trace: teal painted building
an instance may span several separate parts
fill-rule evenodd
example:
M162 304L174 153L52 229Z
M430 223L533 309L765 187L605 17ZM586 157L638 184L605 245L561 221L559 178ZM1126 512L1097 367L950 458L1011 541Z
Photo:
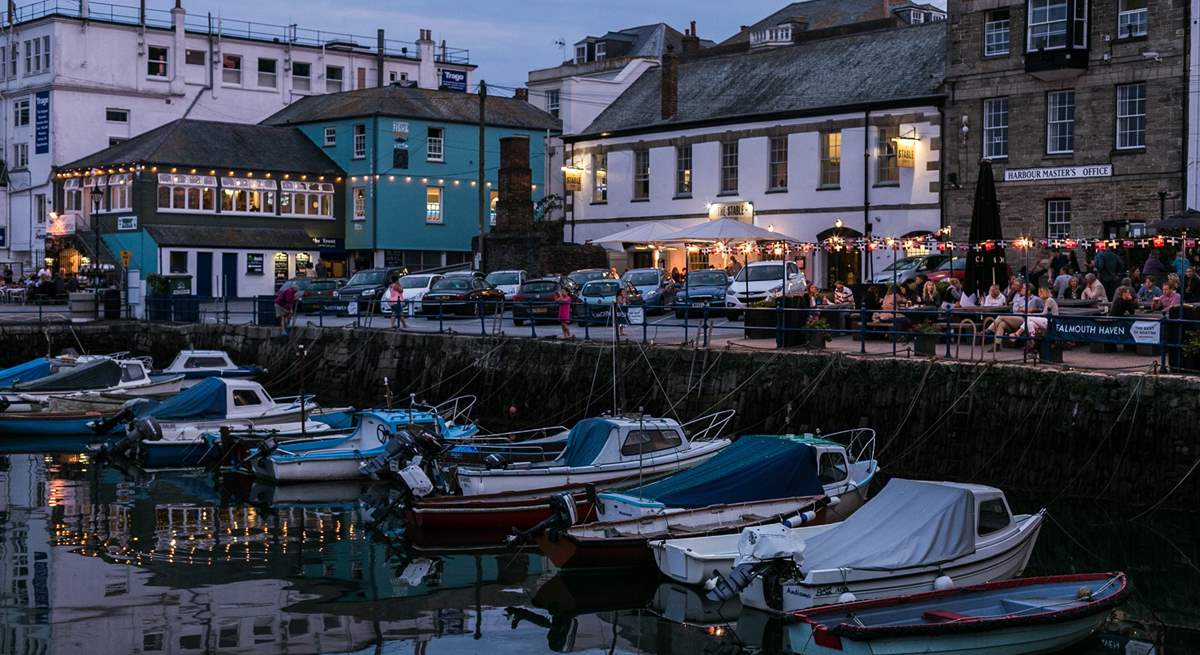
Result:
M303 98L264 121L264 125L295 126L344 170L345 245L356 268L401 265L417 270L472 261L473 239L479 235L478 142L479 99L478 95L398 86L390 86ZM485 103L485 186L489 208L495 209L501 138L525 135L529 140L534 203L548 193L545 182L549 174L548 141L560 132L560 121L519 98L488 97ZM494 219L494 211L489 211L489 225Z

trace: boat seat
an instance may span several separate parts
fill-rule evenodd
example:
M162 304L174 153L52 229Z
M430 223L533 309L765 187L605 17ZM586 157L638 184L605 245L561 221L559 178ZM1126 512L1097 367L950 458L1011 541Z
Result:
M969 620L975 618L964 614L947 610L927 610L922 615L922 619L929 622L944 622L965 620Z
M1008 599L1002 599L1001 604L1005 611L1011 614L1025 614L1046 611L1048 606L1063 607L1065 599L1028 599L1024 600Z

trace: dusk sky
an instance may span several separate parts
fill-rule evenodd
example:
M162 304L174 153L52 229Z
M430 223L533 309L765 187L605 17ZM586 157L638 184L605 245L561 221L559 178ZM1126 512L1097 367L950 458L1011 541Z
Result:
M388 38L409 41L415 40L419 28L432 28L436 41L446 40L448 46L469 49L471 61L479 66L474 79L483 79L498 87L524 86L528 70L554 66L565 59L564 50L554 43L560 38L569 45L589 34L598 35L610 30L664 21L682 31L692 19L697 21L700 37L719 41L733 34L741 25L752 23L788 4L780 0L741 0L734 2L671 0L611 0L599 6L550 0L508 1L480 0L412 0L402 3L367 0L350 3L308 0L260 0L248 4L208 0L185 0L184 6L192 14L219 13L226 18L277 24L297 23L301 27L373 36L377 28L385 28ZM944 6L944 0L934 0L933 4Z

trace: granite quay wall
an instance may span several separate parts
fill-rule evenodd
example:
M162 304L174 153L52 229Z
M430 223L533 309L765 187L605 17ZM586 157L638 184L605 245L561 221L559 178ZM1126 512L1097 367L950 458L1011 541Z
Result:
M878 457L888 474L988 483L1046 498L1095 498L1139 510L1168 497L1163 506L1192 509L1200 491L1200 437L1200 378L1099 374L1003 365L733 349L711 350L627 344L619 348L620 389L624 409L689 419L717 409L736 409L735 433L830 432L867 425L878 430ZM613 349L602 344L546 340L491 338L310 327L294 329L286 339L276 329L247 326L111 323L100 325L0 328L0 364L6 365L80 344L90 352L128 351L150 355L161 365L183 347L225 349L239 361L268 367L265 383L275 394L315 391L325 403L375 407L385 402L387 377L395 404L407 402L410 394L435 403L463 393L479 396L476 415L491 430L563 424L613 408Z

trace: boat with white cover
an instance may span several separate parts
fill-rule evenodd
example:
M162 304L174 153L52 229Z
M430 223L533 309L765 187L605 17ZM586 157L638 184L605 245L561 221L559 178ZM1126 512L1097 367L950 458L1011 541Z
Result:
M1022 573L1033 550L1046 510L1030 515L1013 515L1001 490L981 485L892 479L880 493L849 518L821 534L797 536L781 525L744 529L733 571L716 580L712 595L728 595L740 587L742 604L759 610L791 612L829 603L885 598L924 592L951 585L966 586L1011 578Z
M699 418L683 425L672 419L637 416L607 416L582 420L571 429L562 456L547 462L516 462L497 468L458 467L455 472L463 496L554 490L590 484L611 484L622 481L635 482L641 477L646 478L671 473L701 462L728 446L732 441L717 436L732 416L732 412L722 412ZM691 434L684 428L700 428Z
M40 410L48 407L52 397L88 392L124 395L126 400L139 395L170 395L182 390L184 377L176 374L151 375L148 363L141 358L121 359L108 356L82 356L70 365L64 364L54 373L27 382L14 384L0 395L0 410L12 412L27 412Z

